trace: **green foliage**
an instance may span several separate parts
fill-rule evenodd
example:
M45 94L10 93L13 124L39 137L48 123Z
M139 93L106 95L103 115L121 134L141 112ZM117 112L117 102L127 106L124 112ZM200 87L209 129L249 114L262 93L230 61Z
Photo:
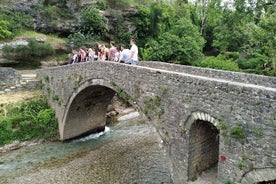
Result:
M160 106L161 104L161 98L158 96L154 96L154 101L156 106Z
M238 139L241 139L245 137L245 132L243 128L244 127L238 126L240 125L236 125L232 127L231 126L230 133L231 137Z
M8 21L0 20L0 40L7 39L13 34L8 30L9 21L8 23Z
M273 3L261 1L251 1L247 4L245 0L235 1L233 10L223 5L222 0L211 0L207 1L195 0L191 4L186 0L163 1L131 0L97 0L92 8L88 6L83 7L81 1L69 2L64 0L56 1L41 0L38 4L31 7L34 12L41 17L42 24L46 25L44 32L53 32L61 20L68 19L78 22L74 14L76 11L81 14L81 25L70 29L69 41L74 43L75 47L87 46L91 46L91 42L113 40L117 43L123 43L127 46L130 38L135 38L139 49L139 53L143 60L154 60L222 69L236 71L242 71L274 76L272 75L276 75L275 62L276 54L276 15L275 6ZM35 29L34 18L22 12L12 10L0 9L0 39L8 39L13 37L20 31L26 29ZM209 55L218 50L222 53L223 57L215 58L207 58L200 62L196 62L202 59L203 51ZM262 67L265 62L269 65L269 69L265 70ZM104 16L109 20L107 28ZM103 15L99 10L106 11ZM235 62L238 61L238 68ZM75 5L70 8L69 5ZM126 9L130 11L122 11Z
M115 94L117 95L119 99L123 100L123 102L129 106L133 101L133 98L127 94L127 92L116 84L114 81L110 81L110 83L115 89L117 93Z
M244 163L240 162L237 164L237 167L241 170L245 167Z
M96 4L96 8L100 10L107 10L108 7L103 0L97 0Z
M59 101L59 96L58 95L54 95L53 97L52 95L52 100L55 101Z
M82 20L82 30L87 33L94 35L105 36L106 34L106 24L104 20L100 14L98 9L94 8L85 8L81 10Z
M144 6L138 6L138 10L137 14L133 17L133 20L132 20L136 27L137 36L139 40L140 45L143 46L145 45L147 41L147 40L153 35L149 33L153 31L149 30L151 29L151 11L150 7ZM148 55L141 58L146 58L146 60L148 60L150 53L149 54L145 53L147 51L144 51L144 55Z
M160 88L163 96L167 94L168 92L168 87L166 86L162 86L160 87L159 85L159 90Z
M219 120L219 126L221 130L226 130L227 128L227 123L221 120Z
M244 161L248 159L248 156L244 154L242 156L242 160Z
M220 54L222 55L220 56L223 56L223 58L228 59L230 59L235 61L239 59L240 55L240 53L238 52L225 52Z
M234 184L234 182L230 179L226 179L224 182L224 184Z
M91 42L100 40L100 37L98 35L88 34L85 33L80 30L76 31L77 30L73 30L73 33L68 36L68 46L71 42L74 43L74 48L78 48L82 46L91 46Z
M145 56L145 52L151 53L147 55L150 60L156 60L166 62L173 62L177 61L177 63L184 64L190 64L194 61L200 59L202 56L202 49L204 44L204 40L199 34L197 29L189 20L185 19L179 19L174 25L171 30L160 35L158 39L156 40L151 39L146 45L146 47L142 51Z
M263 69L263 64L267 62L268 61L268 57L264 56L265 55L256 54L251 57L252 58L240 60L238 62L238 66L242 69Z
M36 61L41 59L42 57L46 57L51 56L55 54L55 51L53 47L49 44L42 43L38 43L35 39L30 39L28 40L28 44L27 46L23 45L15 46L17 47L8 46L4 46L3 51L3 56L8 59L12 59L20 61L32 62L36 62Z
M67 7L65 2L61 2L61 1L58 3L47 3L42 6L38 6L37 11L41 16L42 20L47 26L45 28L48 30L41 30L44 32L52 32L54 27L55 27L58 25L59 19L68 19L68 20L76 18L74 17L76 16L72 14L71 9Z
M107 4L112 8L125 8L130 6L131 1L129 0L106 0Z
M210 57L205 57L205 59L201 61L195 63L196 66L211 68L218 69L234 71L241 71L239 67L238 66L237 62L234 61L230 59L224 59L224 58L219 56L217 57L212 56Z
M156 113L156 114L158 118L159 120L163 114L164 116L165 111L163 107L159 109Z
M129 40L132 38L135 39L137 38L136 33L137 32L130 32L128 28L128 24L125 20L123 16L123 12L120 10L109 10L110 16L114 17L114 20L113 20L111 25L109 25L113 27L109 31L109 37L113 40L120 43L127 45L129 44Z
M55 117L54 111L48 106L46 98L38 98L40 99L35 99L17 104L7 105L1 108L5 108L7 112L6 114L0 112L0 146L5 144L10 143L15 140L23 141L28 140L35 138L49 138L57 135L57 120Z
M0 23L0 39L3 39L1 36L3 30L8 30L8 36L5 38L10 38L15 36L18 33L23 30L28 29L32 29L34 24L33 19L29 14L23 12L12 10L4 10L0 8L0 15L1 19Z
M254 129L253 132L257 137L261 137L263 134L263 130L261 129Z

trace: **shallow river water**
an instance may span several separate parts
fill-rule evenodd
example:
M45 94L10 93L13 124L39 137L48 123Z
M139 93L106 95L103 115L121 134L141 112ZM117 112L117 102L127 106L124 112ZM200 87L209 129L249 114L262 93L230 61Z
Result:
M138 119L133 119L116 124L106 128L106 132L99 134L93 134L88 137L64 143L60 142L56 142L31 146L0 155L0 183L6 184L13 183L19 184L26 183L30 183L49 184L54 183L75 184L126 184L130 183L141 184L167 184L171 183L169 171L167 164L167 157L162 147L161 140L156 132L149 126Z

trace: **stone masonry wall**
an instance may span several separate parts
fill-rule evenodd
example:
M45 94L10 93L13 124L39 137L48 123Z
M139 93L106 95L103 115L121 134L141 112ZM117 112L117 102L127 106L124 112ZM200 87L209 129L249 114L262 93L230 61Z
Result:
M84 63L47 69L38 71L43 81L45 92L48 96L49 101L56 112L59 122L64 122L66 112L69 108L71 99L88 86L102 85L120 93L124 92L130 103L137 106L159 133L163 140L171 161L170 166L173 180L175 184L183 184L188 180L190 127L199 119L210 123L219 131L219 156L217 182L220 184L230 180L236 183L249 183L250 179L241 180L252 173L268 167L272 180L276 169L276 147L275 143L276 133L276 89L273 77L270 82L270 78L240 74L231 73L232 77L225 77L221 80L203 72L198 76L180 72L185 70L167 71L158 69L107 62L94 62L92 63ZM211 70L219 76L231 75L230 73ZM247 79L240 79L243 75ZM225 160L219 160L225 156ZM254 81L253 85L250 81Z
M0 67L0 92L3 89L8 86L12 86L18 84L20 80L21 74L20 72L12 68L2 67Z
M183 72L189 74L195 75L206 76L219 79L223 79L228 80L245 83L252 84L260 85L263 86L276 88L276 77L271 77L259 75L249 74L245 73L235 72L220 70L212 69L197 67L181 65L173 64L162 62L155 62L141 61L139 64L142 66L156 68L178 72Z

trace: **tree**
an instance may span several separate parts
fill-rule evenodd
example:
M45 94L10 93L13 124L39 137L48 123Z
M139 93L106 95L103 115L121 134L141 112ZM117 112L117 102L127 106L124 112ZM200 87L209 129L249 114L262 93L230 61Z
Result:
M276 47L276 12L274 11L268 11L268 12L261 16L258 24L251 23L247 25L248 27L248 34L249 40L247 53L248 52L251 54L255 53L254 52L266 55L270 58L270 61L266 62L271 64L274 70L274 75L276 74L275 71L275 67Z
M143 50L143 54L147 53L147 59L163 61L164 62L176 62L182 64L190 64L202 57L202 49L204 45L204 40L199 33L198 28L194 25L192 23L189 19L182 18L175 22L175 25L168 31L163 33L159 36L157 40L150 40L146 45L145 49Z
M228 10L230 9L225 9L222 14L222 17L219 23L214 29L214 37L213 46L219 48L219 50L223 52L226 51L241 51L241 50L246 43L247 45L248 38L246 33L246 29L247 29L245 25L253 20L253 18L244 13L239 13L238 11Z
M194 24L200 27L200 31L201 35L205 38L206 42L204 51L205 50L211 50L214 38L214 31L215 27L219 24L219 22L222 18L222 13L221 0L196 0L194 4L188 6L189 12L190 12L190 16Z

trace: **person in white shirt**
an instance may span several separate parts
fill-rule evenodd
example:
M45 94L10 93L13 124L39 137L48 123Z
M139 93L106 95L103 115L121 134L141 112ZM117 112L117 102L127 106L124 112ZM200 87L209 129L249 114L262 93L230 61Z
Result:
M121 63L126 63L131 64L129 63L130 59L130 50L129 49L125 49L125 46L123 45L121 45L121 52L120 57L118 62Z
M131 47L130 52L130 58L128 62L132 65L137 65L138 59L138 48L136 44L135 45L135 40L133 39L131 39L130 42Z

